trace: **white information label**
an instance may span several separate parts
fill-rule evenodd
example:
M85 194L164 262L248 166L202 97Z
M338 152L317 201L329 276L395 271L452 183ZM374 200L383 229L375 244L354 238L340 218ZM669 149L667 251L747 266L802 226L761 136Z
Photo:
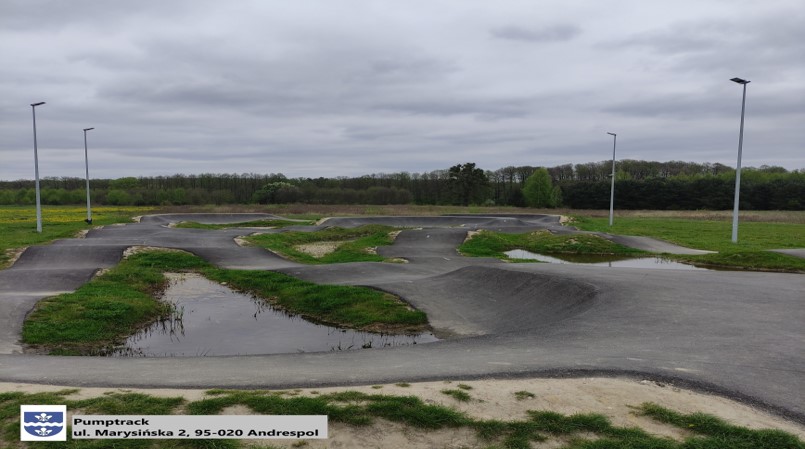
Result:
M72 439L324 439L328 438L328 417L323 415L144 415L73 415L72 420Z

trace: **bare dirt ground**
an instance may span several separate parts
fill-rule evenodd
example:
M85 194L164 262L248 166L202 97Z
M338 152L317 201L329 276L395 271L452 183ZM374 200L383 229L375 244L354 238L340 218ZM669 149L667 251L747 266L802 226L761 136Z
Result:
M535 379L452 381L291 390L285 391L288 395L311 396L339 391L359 391L369 394L383 394L401 396L417 396L427 403L445 405L481 419L524 420L527 410L548 410L568 415L578 413L596 413L606 415L614 425L624 427L639 427L654 435L680 440L692 435L687 431L655 422L636 413L635 407L645 402L652 402L682 413L702 412L717 416L733 424L755 429L764 428L780 429L805 439L805 427L732 400L682 389L652 381L615 378L580 378L576 379ZM471 429L423 430L378 419L372 426L358 427L333 422L329 426L329 440L307 440L304 448L377 448L398 449L465 448L486 447L491 443L479 440ZM190 401L200 400L206 397L204 390L149 389L143 390L119 390L103 388L82 388L73 399L96 397L110 391L134 391L156 396L181 396ZM22 392L57 391L68 387L27 384L0 383L0 392ZM442 393L443 389L455 389L460 383L472 399L468 402L460 402ZM560 448L567 442L561 439L550 439L533 447L538 448ZM272 447L292 448L297 441L270 440ZM249 408L238 406L225 410L225 414L250 414ZM535 396L518 399L516 392L527 392Z
M340 246L347 242L345 241L323 241L295 246L294 249L309 255L315 258L320 258L335 251Z

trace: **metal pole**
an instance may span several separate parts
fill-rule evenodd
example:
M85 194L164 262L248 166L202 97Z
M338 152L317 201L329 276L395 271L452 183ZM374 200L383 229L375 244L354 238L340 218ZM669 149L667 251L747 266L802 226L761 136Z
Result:
M34 148L35 166L35 185L36 207L37 229L38 234L42 232L42 219L41 212L40 189L38 161L37 135L36 131L35 112L35 106L44 105L45 101L37 103L31 104L32 109L33 123Z
M95 129L93 128L87 128L83 130L84 134L85 154L86 181L86 187L87 209L87 217L86 221L88 224L92 224L91 206L90 199L90 186L89 181L88 162L87 139L87 131Z
M738 224L739 204L740 184L741 168L742 148L744 125L745 104L746 96L746 85L751 81L746 81L735 77L732 81L743 85L743 89L742 106L739 138L738 155L736 169L736 178L734 200L734 204L732 228L732 243L738 243Z
M613 152L612 163L611 186L610 211L609 214L609 226L613 226L614 204L614 199L615 177L615 157L617 134L608 132L606 133L613 136Z

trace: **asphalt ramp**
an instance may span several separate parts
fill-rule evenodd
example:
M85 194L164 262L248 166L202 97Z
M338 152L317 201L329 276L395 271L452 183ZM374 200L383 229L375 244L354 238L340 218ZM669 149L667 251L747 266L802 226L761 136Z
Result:
M559 323L586 311L594 305L598 297L598 290L595 286L578 280L549 274L513 271L499 268L469 266L448 273L414 282L387 284L382 287L403 297L417 308L426 312L437 334L457 336L469 336L513 332L532 331Z

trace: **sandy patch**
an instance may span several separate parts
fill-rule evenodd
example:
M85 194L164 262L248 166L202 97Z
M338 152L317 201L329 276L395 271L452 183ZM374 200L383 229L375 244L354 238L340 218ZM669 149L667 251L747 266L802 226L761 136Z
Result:
M23 247L21 248L11 248L6 250L6 256L8 257L8 261L4 264L0 264L0 269L9 267L13 265L20 257L27 247Z
M478 230L476 231L468 231L464 240L463 243L465 243L473 238L477 235L481 233L483 231Z
M251 244L243 237L236 237L235 236L234 241L238 246L243 247L251 246Z
M321 258L335 251L337 248L346 243L345 241L321 241L323 242L318 242L294 246L294 249L316 258Z
M682 389L656 382L614 378L582 378L578 379L540 379L449 381L351 387L322 388L294 390L293 395L312 397L338 391L359 391L369 394L382 394L404 396L415 395L427 403L449 406L480 419L522 420L528 410L549 410L564 414L585 413L605 414L615 426L640 427L652 434L680 440L690 435L687 431L662 424L636 414L635 407L645 402L652 402L682 413L702 412L714 415L734 424L751 428L775 428L805 438L805 427L732 400ZM391 449L414 448L486 448L491 443L478 440L474 432L468 429L453 429L430 431L412 428L398 423L377 420L372 426L355 427L339 423L329 423L329 440L307 440L303 448L386 448ZM100 396L107 392L140 392L161 397L181 396L192 402L207 397L203 390L82 388L70 398L82 399ZM22 392L59 391L70 387L23 384L0 383L0 392ZM441 389L456 389L460 383L471 388L465 390L472 398L470 402L460 402L442 393ZM550 439L533 446L537 448L558 448L567 443L567 439ZM225 409L226 414L250 414L250 410L242 405ZM274 447L293 448L296 441L276 440L270 442ZM516 392L527 392L534 395L522 399L517 399Z
M123 253L123 260L135 254L147 251L158 251L173 252L186 253L186 251L176 249L160 247L146 246L133 246L126 248Z

